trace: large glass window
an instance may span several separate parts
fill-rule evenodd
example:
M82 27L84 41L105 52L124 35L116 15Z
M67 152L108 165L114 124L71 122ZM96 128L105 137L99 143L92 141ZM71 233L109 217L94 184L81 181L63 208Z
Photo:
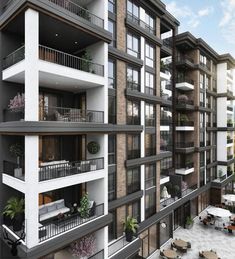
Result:
M156 95L156 92L154 82L154 75L152 73L146 72L145 73L145 93L151 95Z
M140 41L139 37L131 32L128 32L127 35L127 53L137 58L139 58L140 52Z
M128 14L129 14L136 17L137 18L139 18L139 8L133 1L129 0L127 2L127 10Z
M145 189L148 189L156 186L156 165L154 164L150 164L145 166Z
M115 21L114 21L110 19L108 21L108 30L112 35L112 40L110 44L111 46L116 47L116 25Z
M160 231L159 232L160 242L160 246L161 246L166 242L172 237L172 232L171 228L172 230L171 223L171 215L168 216L162 219L159 223L159 227Z
M109 123L114 124L116 123L116 97L114 96L109 96L108 99L108 119Z
M154 127L155 125L155 119L156 115L155 110L155 105L147 103L145 103L145 126L149 126Z
M132 159L139 158L140 156L140 135L138 134L131 134L127 135L127 159Z
M116 164L116 135L112 134L113 135L109 135L108 138L108 164L111 165Z
M161 152L170 151L172 150L172 132L170 131L160 131L160 150Z
M149 133L145 134L145 156L151 156L156 155L156 136L155 132L154 134L147 134Z
M138 69L131 66L128 66L127 69L127 88L131 90L140 91L140 73Z
M116 13L116 0L108 0L108 11L110 11L112 13Z
M137 219L138 222L140 222L140 202L138 199L138 201L131 203L127 205L127 216L130 216Z
M150 217L151 216L156 213L156 193L155 191L145 195L145 217L146 219Z
M127 172L127 193L130 194L140 190L140 169L138 166L137 168L129 169Z
M108 226L108 238L109 242L110 242L116 238L116 227L117 229L116 224L116 210L112 211L109 211L110 214L112 214L112 221Z
M116 62L114 60L110 59L109 58L108 65L108 74L109 88L114 88L115 90L116 86Z
M116 197L116 171L114 170L115 171L110 171L108 174L108 200L111 201L115 199Z
M127 124L130 125L139 125L140 123L140 103L138 101L128 100L127 103Z
M145 13L145 22L147 26L146 25L146 30L147 28L149 32L153 34L155 33L155 22L154 18L150 15L151 14Z
M154 67L155 59L155 53L154 48L151 44L147 43L145 45L145 64L150 67Z

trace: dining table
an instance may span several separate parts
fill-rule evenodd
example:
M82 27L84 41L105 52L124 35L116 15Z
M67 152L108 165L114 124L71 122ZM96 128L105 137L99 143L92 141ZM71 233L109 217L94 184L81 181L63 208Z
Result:
M213 251L204 251L202 252L203 258L210 259L218 259L218 255Z
M175 251L171 249L168 249L163 251L163 255L169 259L173 259L177 258L177 253Z
M177 247L183 248L187 248L187 242L181 239L177 239L173 241L174 245Z

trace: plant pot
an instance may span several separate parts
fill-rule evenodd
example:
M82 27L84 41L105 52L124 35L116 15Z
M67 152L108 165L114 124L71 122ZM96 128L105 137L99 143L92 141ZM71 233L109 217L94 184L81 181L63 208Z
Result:
M185 224L185 228L187 229L191 229L193 226L193 224Z
M24 218L24 215L23 214L20 214L16 215L13 221L13 231L18 231L22 230L22 226Z
M126 236L126 240L127 242L131 242L133 239L133 233L130 231L125 231Z
M3 218L3 223L7 226L12 226L13 222L13 221L10 216L4 215Z

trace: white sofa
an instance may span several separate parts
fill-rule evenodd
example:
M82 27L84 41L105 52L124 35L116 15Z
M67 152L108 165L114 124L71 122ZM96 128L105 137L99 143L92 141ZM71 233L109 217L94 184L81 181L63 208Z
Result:
M70 211L70 209L64 205L64 199L63 199L53 202L43 205L42 204L39 208L39 222L44 221L51 218L56 217L58 214L62 213L66 213Z

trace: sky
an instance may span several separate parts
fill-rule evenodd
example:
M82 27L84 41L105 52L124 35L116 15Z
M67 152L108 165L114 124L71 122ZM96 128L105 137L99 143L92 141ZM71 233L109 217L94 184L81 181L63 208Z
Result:
M161 0L166 6L167 10L177 18L180 22L179 32L190 31L196 38L201 38L207 42L216 52L220 54L229 53L235 57L235 0Z

